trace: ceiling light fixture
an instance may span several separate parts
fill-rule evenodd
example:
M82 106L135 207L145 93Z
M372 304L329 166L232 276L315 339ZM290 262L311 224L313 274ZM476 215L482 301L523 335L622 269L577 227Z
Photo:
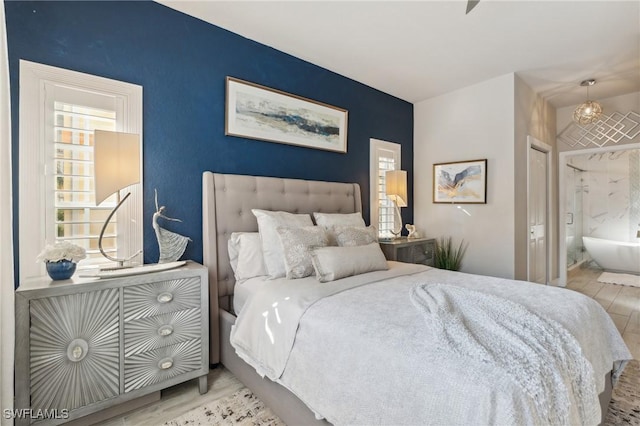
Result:
M587 100L576 107L573 116L574 121L579 124L584 125L593 123L599 119L602 114L602 107L598 102L589 100L589 87L595 85L596 81L592 79L581 81L580 86L587 86Z

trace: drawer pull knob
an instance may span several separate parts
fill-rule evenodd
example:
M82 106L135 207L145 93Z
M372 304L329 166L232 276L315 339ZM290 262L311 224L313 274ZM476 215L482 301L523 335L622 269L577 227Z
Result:
M78 359L81 357L84 351L83 350L80 346L75 346L72 351L72 354L73 358Z
M84 339L78 338L69 343L67 350L67 357L70 361L74 362L78 362L82 360L86 357L88 350L88 343Z
M159 361L158 366L161 369L165 370L170 369L173 365L173 359L169 358L166 358Z
M172 334L174 330L172 326L170 325L162 325L158 330L158 334L161 336L168 336Z
M173 299L173 294L169 292L162 292L164 293L160 293L157 297L157 301L162 304L171 302Z

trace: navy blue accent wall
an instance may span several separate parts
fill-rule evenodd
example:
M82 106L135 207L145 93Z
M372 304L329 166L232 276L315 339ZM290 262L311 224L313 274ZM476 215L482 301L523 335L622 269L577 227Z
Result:
M201 174L205 171L359 183L361 187L365 220L369 215L369 138L376 138L402 144L402 166L409 174L409 193L412 194L413 144L413 105L409 103L302 60L150 1L35 1L5 1L11 82L14 189L14 218L19 221L17 185L18 180L19 60L23 59L136 84L143 86L144 148L144 246L146 263L157 262L158 248L150 221L154 210L153 189L157 188L161 204L167 205L167 214L184 222L166 224L169 229L192 238L184 257L202 262ZM347 109L349 113L348 134L348 152L344 154L227 136L224 132L225 76L232 76ZM409 195L409 208L402 209L404 223L413 223L413 199ZM16 222L15 241L19 245ZM368 52L352 52L358 56Z

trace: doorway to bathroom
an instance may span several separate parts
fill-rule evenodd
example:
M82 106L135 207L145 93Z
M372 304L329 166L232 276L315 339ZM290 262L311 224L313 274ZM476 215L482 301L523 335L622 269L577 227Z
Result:
M563 152L559 153L559 285L566 286L568 274L585 267L632 273L633 266L638 264L637 254L629 253L630 265L619 263L625 256L624 249L638 243L637 235L640 224L640 143L609 147ZM613 243L612 248L605 248L604 242Z

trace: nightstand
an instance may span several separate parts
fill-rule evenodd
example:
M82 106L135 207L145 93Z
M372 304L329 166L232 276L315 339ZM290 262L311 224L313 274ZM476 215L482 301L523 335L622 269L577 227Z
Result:
M435 239L429 238L414 238L410 239L403 237L387 241L380 241L379 244L387 260L409 263L423 264L429 266L434 266L435 258Z

